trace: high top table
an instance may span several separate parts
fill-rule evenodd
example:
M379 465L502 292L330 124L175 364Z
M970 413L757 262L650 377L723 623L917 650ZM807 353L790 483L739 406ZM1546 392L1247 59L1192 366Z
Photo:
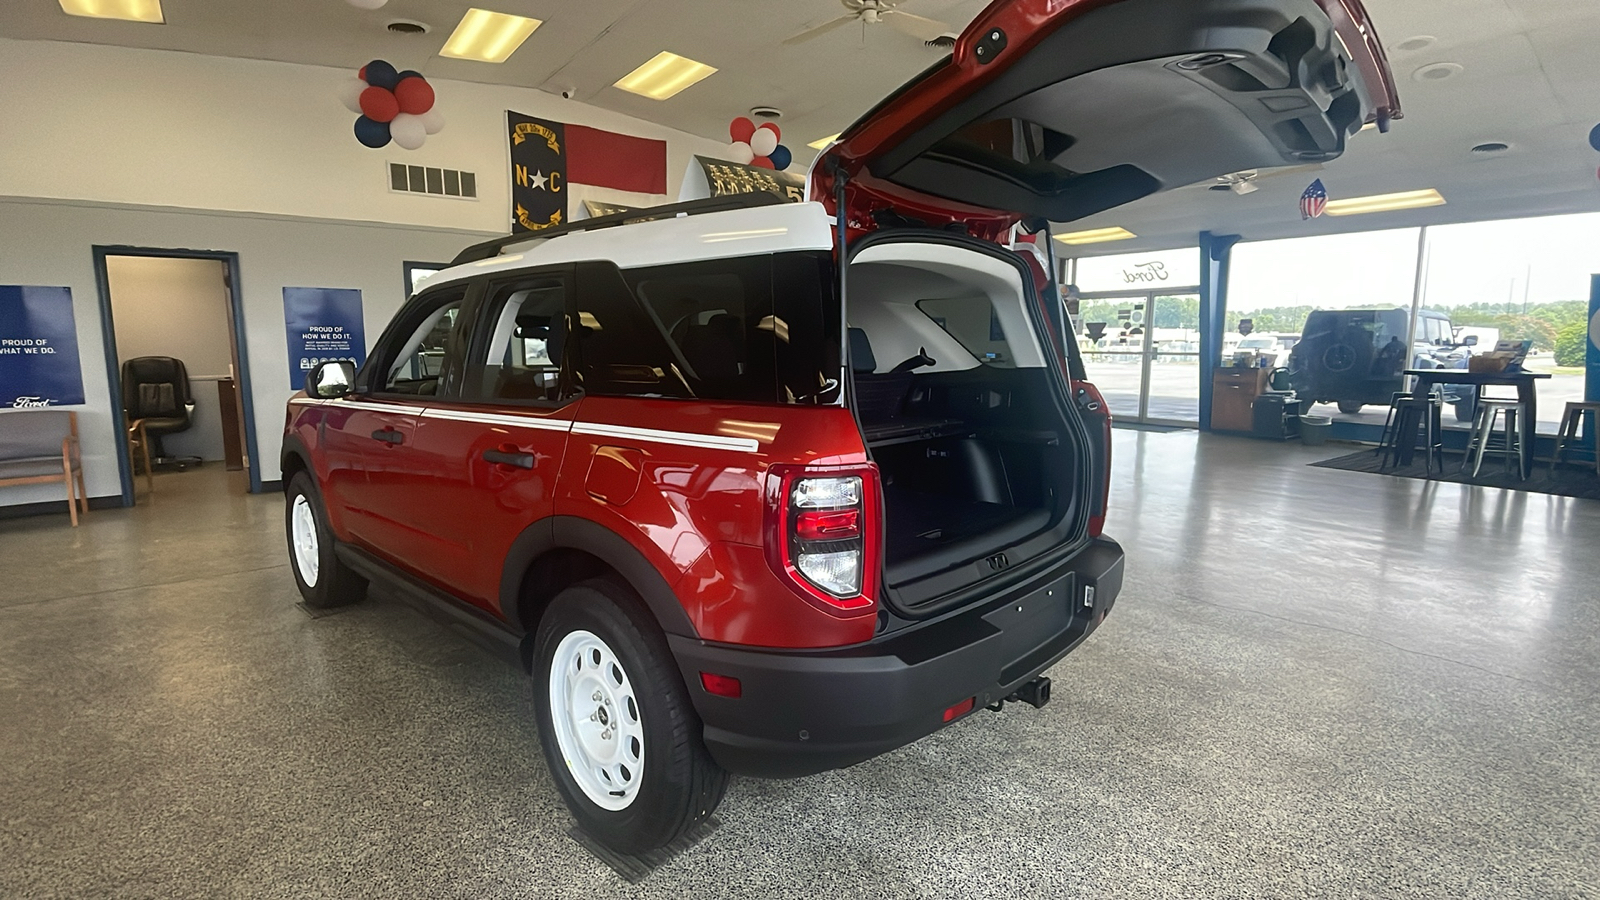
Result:
M1515 387L1524 409L1519 425L1523 446L1527 449L1522 458L1523 478L1530 476L1534 464L1537 426L1536 381L1551 378L1551 374L1521 371L1494 373L1473 373L1460 369L1406 369L1403 374L1417 379L1414 389L1415 396L1424 396L1437 384L1469 385L1474 387L1476 397L1481 398L1484 387L1493 386ZM1413 437L1408 446L1402 445L1407 449L1414 448L1417 440Z

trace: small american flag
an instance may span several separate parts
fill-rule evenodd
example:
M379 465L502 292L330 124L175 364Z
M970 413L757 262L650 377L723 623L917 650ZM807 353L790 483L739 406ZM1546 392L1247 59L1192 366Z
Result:
M1322 182L1318 178L1305 190L1300 199L1300 208L1303 220L1313 219L1321 216L1325 211L1328 201L1328 194Z

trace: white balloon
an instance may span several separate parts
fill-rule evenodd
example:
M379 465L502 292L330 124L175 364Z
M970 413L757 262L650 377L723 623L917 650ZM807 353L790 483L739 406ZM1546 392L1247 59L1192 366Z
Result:
M431 135L437 133L442 130L446 123L444 118L438 108L435 106L425 113L421 114L420 118L427 134Z
M424 144L427 133L421 116L410 114L400 113L390 124L390 134L394 143L404 149L413 150L420 148Z
M350 78L341 82L336 92L336 96L343 105L352 112L359 114L363 113L359 100L361 93L369 86L359 78Z
M346 0L349 4L355 7L366 10L375 10L381 8L386 4L387 0Z
M749 145L756 156L767 156L774 151L779 142L777 134L771 128L757 128L749 141Z
M732 142L728 148L728 159L733 162L748 165L754 158L755 154L750 144L743 142Z

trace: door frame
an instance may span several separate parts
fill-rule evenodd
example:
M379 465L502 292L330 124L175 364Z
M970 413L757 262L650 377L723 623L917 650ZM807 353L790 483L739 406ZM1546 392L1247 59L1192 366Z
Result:
M262 493L261 465L254 412L238 253L230 251L156 248L118 245L93 245L92 250L101 319L103 347L106 363L123 506L134 506L134 484L130 451L122 409L122 388L107 264L107 258L114 256L214 260L225 264L228 283L230 328L239 385L241 415L244 421L250 493Z
M1132 420L1138 424L1159 425L1199 429L1198 413L1195 421L1149 417L1149 398L1151 373L1154 357L1154 315L1156 298L1192 295L1201 296L1200 286L1164 286L1160 288L1147 288L1132 290L1085 292L1080 294L1080 301L1105 300L1143 300L1147 319L1142 324L1144 341L1140 349L1140 382L1137 415ZM1197 376L1196 391L1200 390L1201 371ZM1198 351L1195 355L1197 361L1202 361L1202 355Z

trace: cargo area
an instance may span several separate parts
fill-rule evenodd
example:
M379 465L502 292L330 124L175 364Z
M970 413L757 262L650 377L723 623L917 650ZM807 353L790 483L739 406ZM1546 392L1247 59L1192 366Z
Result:
M1075 420L1066 412L1047 355L1028 312L1029 297L1018 269L1005 259L954 245L887 242L860 252L849 269L849 346L856 412L869 449L883 476L885 510L884 581L905 607L927 604L999 573L1072 538L1070 514L1080 493Z

